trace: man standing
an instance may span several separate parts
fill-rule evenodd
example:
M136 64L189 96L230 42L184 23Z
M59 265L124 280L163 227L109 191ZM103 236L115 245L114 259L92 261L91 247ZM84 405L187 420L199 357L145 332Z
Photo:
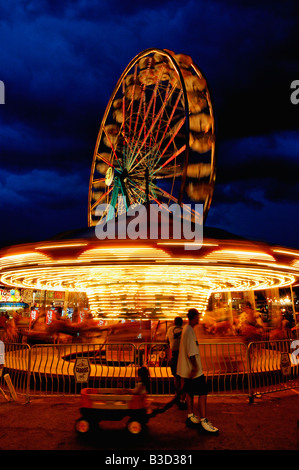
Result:
M208 391L205 376L203 373L199 349L194 328L199 322L199 313L195 308L188 310L188 323L183 329L180 345L177 369L177 374L184 379L184 389L187 395L188 415L186 422L187 426L195 426L200 425L205 432L213 433L217 433L218 431L206 417L207 399ZM198 396L198 417L194 412L194 395Z
M169 328L166 335L166 339L169 344L171 351L171 356L170 365L172 374L174 377L176 400L177 405L181 409L186 409L185 394L186 393L182 393L183 381L177 373L177 365L179 350L181 336L183 328L183 319L180 317L176 317L174 320L174 325Z

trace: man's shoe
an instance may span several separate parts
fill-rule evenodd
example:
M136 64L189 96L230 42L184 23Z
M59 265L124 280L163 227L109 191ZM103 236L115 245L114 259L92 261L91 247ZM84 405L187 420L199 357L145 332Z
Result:
M212 425L212 423L206 418L205 418L200 421L200 422L202 429L206 432L210 433L214 433L214 434L219 432L219 429Z
M186 425L189 427L198 427L198 426L200 423L200 419L196 416L194 414L189 416L188 416L186 420Z

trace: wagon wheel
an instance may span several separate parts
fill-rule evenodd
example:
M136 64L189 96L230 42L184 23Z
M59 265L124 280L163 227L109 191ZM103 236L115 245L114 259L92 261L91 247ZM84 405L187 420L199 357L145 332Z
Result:
M137 204L152 203L160 205L180 204L192 201L203 203L205 217L210 206L215 178L215 155L214 120L210 97L206 82L200 71L189 56L182 54L175 55L172 51L156 49L148 49L137 55L130 63L121 76L109 100L100 128L95 148L91 171L89 190L88 219L89 226L95 226L105 215L108 220L127 211L128 207ZM104 205L108 205L104 212Z
M75 423L75 429L78 435L88 434L88 435L93 433L97 430L99 429L99 421L84 419L86 418L81 417L80 419L79 417Z
M127 423L127 430L130 434L135 435L140 435L144 433L145 429L145 425L138 420L131 418Z
M79 418L75 423L75 428L76 432L80 435L87 434L91 432L91 426L89 421L83 418Z

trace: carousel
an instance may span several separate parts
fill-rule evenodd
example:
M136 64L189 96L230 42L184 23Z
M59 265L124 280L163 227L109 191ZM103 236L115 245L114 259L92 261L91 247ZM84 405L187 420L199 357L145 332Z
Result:
M211 203L215 181L215 123L211 99L206 79L190 56L159 49L148 49L137 55L126 68L117 83L106 108L99 131L92 161L88 200L88 227L61 234L51 240L5 248L0 251L0 284L16 288L45 291L86 293L93 318L109 320L171 320L178 316L185 316L189 308L196 307L202 314L202 320L206 327L215 327L215 321L209 314L211 298L225 298L232 293L265 291L269 292L294 285L299 280L299 251L246 240L221 230L208 228L205 222ZM136 215L128 215L130 210L141 205L155 207L160 217L160 227L169 226L168 237L161 237L160 231L155 237L141 238L116 233L115 237L98 239L97 229L123 219L126 229L136 221ZM190 224L203 226L203 237L200 241L175 236L172 229L173 218L168 209L171 204L188 207ZM225 328L231 331L236 323L231 308ZM149 229L148 217L137 222Z

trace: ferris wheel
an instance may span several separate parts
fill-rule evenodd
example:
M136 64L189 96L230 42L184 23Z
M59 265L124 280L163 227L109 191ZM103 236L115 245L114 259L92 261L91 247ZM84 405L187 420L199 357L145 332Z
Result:
M215 124L210 95L205 78L190 56L160 49L147 49L136 56L125 69L117 83L110 98L102 120L95 147L90 175L88 210L88 224L93 227L105 216L107 221L114 215L120 215L136 204L150 203L168 206L173 203L180 204L194 202L203 203L203 216L205 220L211 203L215 179ZM107 211L99 214L96 209L101 204L107 204Z

